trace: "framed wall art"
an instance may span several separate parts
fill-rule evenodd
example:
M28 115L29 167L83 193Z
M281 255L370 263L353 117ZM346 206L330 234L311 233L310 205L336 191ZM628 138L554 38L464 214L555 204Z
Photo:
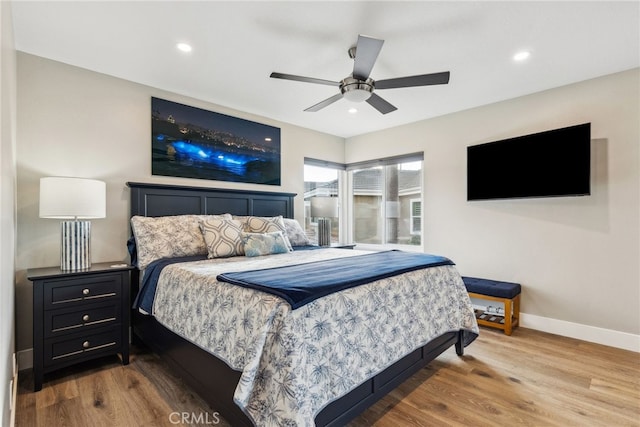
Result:
M280 128L270 126L206 110L152 97L152 174L166 176L273 185L281 185Z

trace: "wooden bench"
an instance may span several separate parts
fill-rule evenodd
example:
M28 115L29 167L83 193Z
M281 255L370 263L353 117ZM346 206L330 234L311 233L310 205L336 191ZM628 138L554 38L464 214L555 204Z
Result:
M485 311L480 311L476 310L476 318L479 325L486 326L503 330L506 335L511 335L513 329L519 326L521 285L517 283L503 282L494 280L471 277L462 277L470 298L499 302L504 304L504 316L494 313L487 314Z

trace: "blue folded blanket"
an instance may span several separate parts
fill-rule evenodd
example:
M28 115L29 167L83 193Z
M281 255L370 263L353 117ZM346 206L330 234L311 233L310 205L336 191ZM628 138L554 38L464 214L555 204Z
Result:
M291 305L292 309L296 309L328 294L404 273L420 269L445 265L455 265L452 261L442 256L393 250L363 255L260 270L226 273L217 276L218 281L226 282L276 295L284 299Z

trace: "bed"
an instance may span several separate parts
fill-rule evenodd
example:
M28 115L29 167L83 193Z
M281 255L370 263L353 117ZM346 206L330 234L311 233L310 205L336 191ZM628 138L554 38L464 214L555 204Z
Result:
M298 308L283 298L224 282L227 271L252 273L256 268L291 269L286 265L305 263L305 269L328 262L338 265L344 259L352 257L360 262L370 256L393 256L397 254L373 254L341 249L321 249L290 252L253 258L237 257L176 263L169 262L159 277L154 311L149 308L132 310L132 340L150 348L159 355L216 411L235 426L268 425L308 425L335 426L344 425L448 348L454 346L458 355L477 335L477 324L460 276L452 265L438 264L428 268L415 268L395 276L369 282L305 302ZM221 215L293 218L293 203L295 194L206 188L128 182L131 195L131 217L169 217L177 215ZM402 288L424 286L424 304L438 304L428 323L420 323L426 308L411 314L420 304L402 309L388 301L399 301ZM387 334L388 338L365 339L349 335L357 324L377 324L372 334ZM254 333L255 323L247 322L263 311L272 329ZM195 295L180 294L173 282L187 276ZM222 313L235 297L237 306L255 307L235 316ZM221 279L213 291L198 275L204 271ZM132 279L132 302L138 298L141 271L135 270ZM216 332L202 333L203 326L194 322L201 317L206 318ZM393 319L405 316L406 328L395 328ZM202 336L217 343L217 348L208 348ZM189 308L179 311L183 301L194 300ZM426 286L439 286L439 292L430 292ZM353 305L365 309L360 318ZM393 280L395 294L387 291ZM295 337L304 330L305 339Z

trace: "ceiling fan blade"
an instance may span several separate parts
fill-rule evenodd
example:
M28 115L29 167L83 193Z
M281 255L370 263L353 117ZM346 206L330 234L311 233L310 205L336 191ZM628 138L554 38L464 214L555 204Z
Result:
M397 108L379 96L374 93L372 93L370 97L365 101L379 111L380 113L385 114L395 111Z
M322 109L339 100L343 97L343 93L339 93L335 95L316 104L304 110L305 111L312 112L316 112Z
M450 71L437 73L427 74L412 76L396 78L375 81L375 89L384 89L397 88L432 85L445 84L449 83Z
M336 82L322 79L286 74L276 72L272 72L270 76L271 78L275 78L289 80L311 83L327 85L334 86L339 86L341 82Z
M360 35L359 34L356 49L354 61L353 77L362 80L366 80L369 76L384 42L385 41Z

